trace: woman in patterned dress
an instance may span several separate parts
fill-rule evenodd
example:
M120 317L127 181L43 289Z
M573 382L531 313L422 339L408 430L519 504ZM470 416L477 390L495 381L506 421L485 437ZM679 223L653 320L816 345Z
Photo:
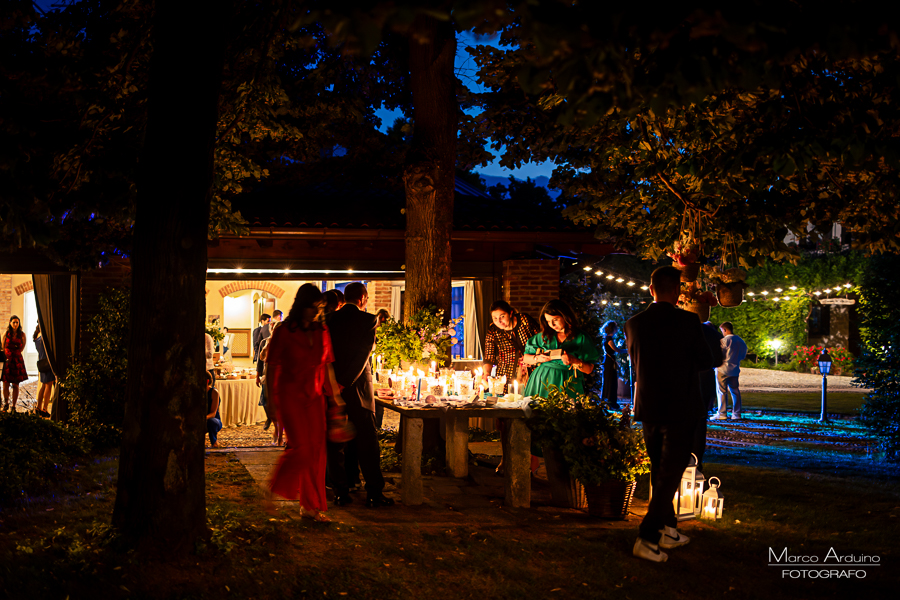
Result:
M510 391L513 380L520 380L520 390L524 390L525 382L528 372L522 361L526 344L531 337L540 331L538 323L529 315L517 312L506 301L498 300L491 305L490 312L493 323L488 327L485 339L484 366L483 378L486 379L496 365L496 377L506 376L507 383L504 392ZM506 433L506 419L498 419L498 426L503 437ZM502 473L504 469L503 457L496 469L497 473Z
M522 362L525 347L529 339L541 330L539 325L531 316L517 312L506 301L498 300L491 305L490 313L493 322L488 327L485 338L484 369L483 378L487 378L496 365L496 377L506 376L508 387L513 380L519 379L521 374L526 374ZM524 389L524 382L520 382L520 386Z
M22 354L26 343L25 335L22 330L20 320L17 316L13 315L9 321L8 327L3 337L2 345L5 356L5 360L0 378L3 383L4 412L10 410L10 387L12 387L12 412L15 412L19 391L19 383L28 379Z

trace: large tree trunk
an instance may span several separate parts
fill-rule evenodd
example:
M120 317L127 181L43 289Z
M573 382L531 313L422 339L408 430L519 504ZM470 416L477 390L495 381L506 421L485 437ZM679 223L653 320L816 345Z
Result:
M423 307L432 304L444 310L445 323L450 317L451 295L451 252L450 241L453 224L453 216L458 108L456 97L456 81L453 68L456 50L456 35L452 23L419 16L410 35L410 76L414 117L413 141L404 174L406 197L406 282L404 315L406 319Z
M151 65L147 133L140 168L134 236L131 313L132 332L129 346L127 400L113 522L133 545L174 551L191 549L195 540L205 533L204 435L206 410L204 332L204 290L207 255L207 232L213 171L213 150L223 59L222 31L230 2L198 0L189 3L157 0L153 31L154 50Z
M406 321L418 310L431 304L444 311L444 323L449 322L451 305L451 244L455 180L456 144L458 121L454 64L456 48L456 35L452 23L419 16L410 33L410 75L414 122L413 142L404 172L406 199L406 231L405 235L406 279L404 317ZM443 453L438 420L426 420L423 435L423 450L426 454L441 457Z

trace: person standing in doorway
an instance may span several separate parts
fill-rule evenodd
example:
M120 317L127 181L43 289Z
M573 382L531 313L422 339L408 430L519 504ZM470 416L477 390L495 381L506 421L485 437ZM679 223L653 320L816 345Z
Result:
M702 332L700 322L695 314L676 308L680 292L681 272L672 266L658 268L652 273L650 291L655 301L647 309L628 320L625 326L626 342L636 375L634 419L642 422L644 439L651 464L650 478L653 494L633 549L633 556L655 562L665 562L669 556L659 548L667 549L686 545L690 540L678 531L673 499L689 461L695 427L705 413L700 394L699 373L712 367L712 358Z
M725 420L727 416L727 394L731 393L732 407L731 420L740 420L742 407L739 385L740 363L747 356L747 346L743 339L735 335L732 323L724 321L719 327L724 337L721 342L724 357L724 361L720 367L716 369L718 405L718 412L710 418L713 420Z
M37 365L39 373L40 386L38 392L36 406L34 410L35 414L45 417L50 417L49 410L52 390L55 382L55 376L49 363L39 323L36 327L33 337L34 344L38 355Z
M0 379L3 384L3 397L4 403L3 412L11 411L15 413L19 392L19 384L27 379L27 374L22 353L25 347L26 339L24 332L22 331L20 319L15 315L10 317L8 327L2 339L2 347L5 358ZM10 410L10 387L12 392L12 402Z

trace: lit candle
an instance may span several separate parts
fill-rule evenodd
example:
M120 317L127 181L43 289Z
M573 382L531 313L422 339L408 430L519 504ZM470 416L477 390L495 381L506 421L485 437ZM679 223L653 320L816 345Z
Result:
M484 398L484 387L483 385L479 385L478 398L478 400L483 400Z
M514 380L514 394L517 395L518 395L518 380Z
M473 355L468 355L468 359L471 360L473 359Z
M431 364L431 371L434 377L435 376L437 375L436 363L437 365L436 361L432 361Z

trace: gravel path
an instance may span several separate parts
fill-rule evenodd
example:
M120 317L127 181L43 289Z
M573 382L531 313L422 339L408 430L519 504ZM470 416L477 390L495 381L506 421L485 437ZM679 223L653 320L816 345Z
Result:
M780 391L784 392L817 391L821 390L822 380L821 375L774 370L741 368L739 383L742 391L766 391L771 392ZM851 386L852 376L828 376L828 390L833 391L867 393L871 391L865 388Z

